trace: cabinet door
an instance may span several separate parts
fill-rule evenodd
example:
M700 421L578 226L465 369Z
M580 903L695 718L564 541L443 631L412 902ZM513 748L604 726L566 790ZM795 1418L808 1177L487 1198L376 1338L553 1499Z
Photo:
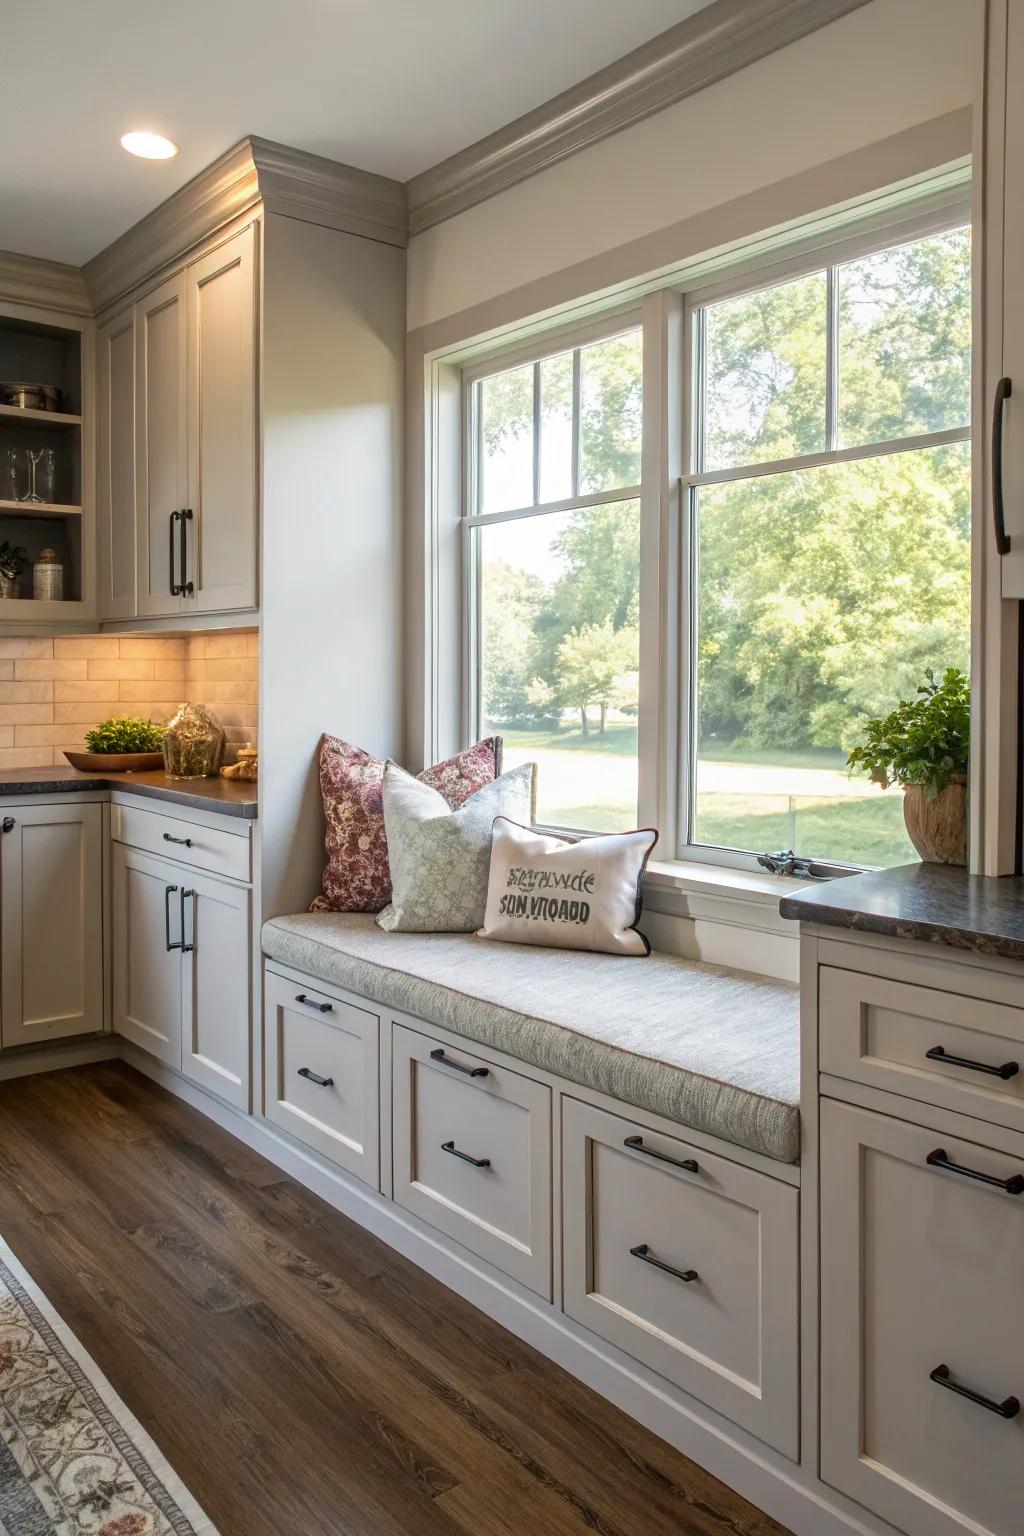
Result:
M179 540L180 524L174 520L185 508L187 476L187 422L186 309L184 276L180 274L167 281L135 305L136 483L138 611L141 616L176 615L182 610L182 599L170 589L184 580L180 566Z
M1024 1197L1015 1179L1024 1173L1024 1137L1017 1157L885 1116L826 1100L821 1113L821 1180L822 1478L911 1536L1020 1536L1024 1456L1024 1336L1018 1324L1024 1263ZM1011 1180L1007 1191L996 1180Z
M194 605L199 613L253 608L256 600L256 380L255 227L251 226L189 267L186 272L189 351L189 503L192 509L188 578L195 582Z
M181 1012L182 872L172 863L115 843L112 847L113 900L112 904L113 1016L114 1031L175 1068L181 1066Z
M103 1025L102 942L103 938L102 809L98 803L20 807L4 819L6 831L0 840L0 899L2 903L2 1045L7 1047L102 1031Z
M130 309L101 328L98 335L97 380L97 508L99 588L99 615L101 619L134 618L136 608L135 457L135 335L134 312Z
M246 888L183 869L185 923L184 928L181 1070L186 1076L239 1108L250 1109L250 891Z

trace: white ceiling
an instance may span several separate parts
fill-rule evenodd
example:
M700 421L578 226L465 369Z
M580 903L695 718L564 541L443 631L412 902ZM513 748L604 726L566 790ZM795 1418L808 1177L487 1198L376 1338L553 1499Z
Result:
M5 133L0 159L0 248L81 265L241 138L252 133L404 181L532 108L708 4L710 0L443 0L47 0L44 4L0 0ZM181 155L169 162L136 161L119 147L120 134L135 128L153 128L181 145Z

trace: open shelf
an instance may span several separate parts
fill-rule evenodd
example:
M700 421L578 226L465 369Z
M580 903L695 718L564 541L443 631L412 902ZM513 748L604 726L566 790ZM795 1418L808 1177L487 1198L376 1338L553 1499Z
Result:
M35 517L46 516L51 517L56 515L81 516L82 506L70 504L0 500L0 514L12 514L21 517Z
M0 421L14 421L39 427L66 428L81 425L82 420L81 415L55 411L48 411L0 404Z

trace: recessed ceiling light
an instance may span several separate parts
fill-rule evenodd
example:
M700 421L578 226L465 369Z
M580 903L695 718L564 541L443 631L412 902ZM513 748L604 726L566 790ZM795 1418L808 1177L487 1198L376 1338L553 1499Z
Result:
M147 159L160 160L172 158L179 153L179 146L161 135L147 131L132 131L123 135L120 141L123 148L131 154Z

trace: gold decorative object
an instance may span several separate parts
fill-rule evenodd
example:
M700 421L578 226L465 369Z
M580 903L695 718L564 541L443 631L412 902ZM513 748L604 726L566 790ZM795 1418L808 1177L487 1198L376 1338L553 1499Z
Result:
M203 705L183 703L167 725L163 741L164 762L167 775L177 779L192 779L216 776L223 754L225 734L212 712Z
M221 767L220 776L230 780L250 782L256 782L258 778L258 750L253 748L240 748L235 763Z

